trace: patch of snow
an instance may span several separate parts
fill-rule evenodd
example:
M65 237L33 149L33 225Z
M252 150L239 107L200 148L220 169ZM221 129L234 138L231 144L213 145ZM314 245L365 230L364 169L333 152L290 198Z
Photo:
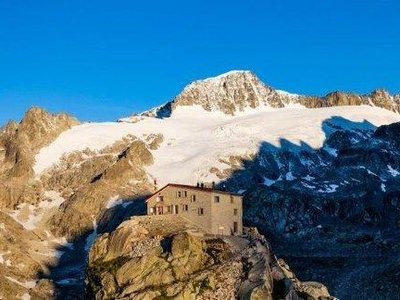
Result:
M337 151L338 150L325 145L323 149L331 155L335 157L337 157L338 156Z
M251 71L247 70L233 70L226 72L222 74L213 77L205 78L207 79L197 80L200 81L216 81L222 78L224 78L230 75L244 73L251 73Z
M69 249L72 250L74 249L74 247L73 243L66 241L68 240L64 237L60 238L54 239L52 241L60 245L61 246Z
M355 144L359 142L359 140L352 137L350 140L352 144Z
M368 169L367 170L368 175L369 174L377 177L380 178L377 174L373 172Z
M234 116L227 115L219 111L207 112L200 106L179 106L173 112L171 117L163 119L145 117L138 123L123 123L113 122L81 124L61 133L57 139L49 145L41 149L35 158L34 172L38 175L59 162L63 154L89 149L94 151L98 151L130 134L136 136L161 133L164 137L164 141L157 150L151 150L154 160L154 164L146 168L150 175L161 185L171 182L193 184L199 181L218 182L222 180L208 170L213 167L221 168L225 166L218 160L222 157L243 156L252 153L257 153L262 143L268 143L276 147L281 147L281 140L285 139L296 145L301 146L303 142L315 149L322 147L325 135L321 125L324 121L338 115L354 122L354 128L361 126L365 120L377 126L400 121L400 115L380 108L367 106L349 106L307 109L286 108L276 109L270 109L264 106L253 110L241 112ZM184 162L185 168L181 168Z
M275 90L276 92L277 93L282 96L292 98L296 98L300 96L298 94L290 93L286 91L282 90Z
M47 201L43 201L39 203L39 207L45 209L56 207L59 207L65 200L60 194L59 192L55 191L45 191L43 196L47 198Z
M351 178L351 180L356 182L361 183L361 181L357 179L353 178Z
M264 181L263 184L267 186L269 186L273 185L276 181L277 180L272 180L266 177L264 177Z
M394 169L389 165L387 165L388 169L390 174L394 177L398 176L400 173L400 172Z
M75 278L67 278L57 281L56 282L57 284L62 285L72 285L76 283L77 281L77 279Z
M333 193L337 191L337 189L339 186L335 184L331 184L327 186L325 186L325 190L319 189L318 192L325 193Z
M0 264L6 264L6 266L8 266L10 265L6 262L9 262L9 260L5 260L4 257L4 255L7 255L11 253L10 251L8 251L6 252L1 253L0 251Z
M315 189L315 186L310 185L304 182L301 182L303 186L305 186L307 188L311 189Z
M297 178L293 176L292 172L287 172L287 175L286 173L285 177L287 181L292 181L296 179Z
M381 183L381 187L380 185L382 191L385 192L386 192L386 187L384 183Z
M108 201L105 208L108 209L112 208L119 205L123 203L122 199L119 199L119 195L117 195L112 197L108 200Z
M17 280L11 277L7 276L4 277L11 281L15 283L28 289L34 288L36 285L37 281L33 280L24 282L24 283Z
M24 228L28 230L32 230L36 229L39 222L40 222L47 211L48 210L55 207L58 207L66 200L60 196L60 194L54 191L46 191L44 194L46 200L40 202L37 206L31 205L24 203L18 206L18 209L10 212L9 215L16 221L21 224Z
M314 163L313 161L308 159L300 158L300 161L302 165L306 166L310 166L314 164Z
M339 186L335 184L330 184L326 191L328 193L332 193L336 192L336 191Z
M15 210L9 213L9 215L26 229L28 230L32 230L36 228L36 224L40 221L41 217L35 214L35 206L24 203L20 205L19 205L17 210Z
M241 189L237 191L237 194L242 194L246 192L246 190L245 189Z
M306 176L301 178L308 181L312 181L316 178L309 175Z
M84 246L85 251L89 251L97 236L97 224L95 220L93 220L93 232L89 234L87 238L86 239L85 244L85 248Z
M30 294L28 293L24 293L21 298L21 300L30 300L31 298Z
M132 202L127 200L119 199L119 196L114 196L116 197L111 197L108 202L106 206L106 209L109 209L118 206L122 205L123 208L125 208L129 206Z

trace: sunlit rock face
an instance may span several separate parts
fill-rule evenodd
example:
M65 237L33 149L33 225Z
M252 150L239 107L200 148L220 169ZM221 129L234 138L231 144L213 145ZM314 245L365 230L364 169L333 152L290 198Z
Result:
M319 283L301 282L283 261L277 261L266 239L254 229L249 229L245 237L209 236L189 222L177 216L138 216L122 223L116 230L99 237L90 250L86 279L88 296L98 299L151 299L159 297L171 297L178 299L299 299L299 295L308 299L318 299L322 297L333 299L325 286Z
M245 201L245 219L248 225L255 225L270 238L274 248L303 278L320 280L328 285L330 291L343 298L353 298L351 285L357 286L361 297L382 295L388 299L393 298L397 284L383 284L397 278L396 257L399 222L398 216L400 165L398 158L398 125L387 125L400 121L398 110L400 97L379 89L366 96L338 91L321 96L298 95L278 90L265 84L251 71L232 71L219 76L193 82L167 104L117 122L81 123L67 114L51 114L40 108L30 108L20 123L10 122L0 129L0 271L0 291L14 292L20 298L26 293L38 298L50 298L59 293L74 291L74 296L82 294L84 271L87 253L98 234L112 231L131 216L144 212L143 197L167 182L194 184L199 181L213 182L231 191L244 193ZM125 251L129 244L116 234L117 240L108 253ZM253 297L268 294L268 287L256 289L252 285ZM310 284L305 290L325 291L319 284ZM343 277L331 267L343 269L350 277ZM155 255L161 260L170 254L164 251ZM365 248L372 249L373 257L365 256ZM367 276L375 272L381 275L379 280ZM0 294L5 300L13 294ZM77 278L69 278L72 269ZM111 276L103 279L112 284ZM198 266L205 266L202 259ZM367 264L371 270L363 269Z

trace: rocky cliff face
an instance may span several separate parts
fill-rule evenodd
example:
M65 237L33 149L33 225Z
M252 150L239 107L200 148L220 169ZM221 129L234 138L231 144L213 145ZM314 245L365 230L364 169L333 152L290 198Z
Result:
M50 228L58 235L65 236L72 238L93 229L93 224L112 198L120 199L129 198L135 195L145 195L152 191L152 183L149 183L147 175L143 167L152 163L152 156L148 149L148 146L142 140L134 140L124 149L97 174L93 177L85 178L75 173L82 180L91 180L81 187L77 189L63 205L60 209L49 221ZM62 181L63 174L59 174ZM78 168L78 172L82 168Z
M249 231L247 237L215 237L206 235L178 217L154 216L150 217L136 217L121 224L115 231L98 238L90 251L89 262L86 280L91 297L98 299L153 299L162 298L187 299L313 299L333 299L323 285L316 283L302 283L290 271L287 265L281 268L285 263L276 261L265 238L254 231Z
M325 96L310 96L293 94L275 89L265 84L253 73L249 71L232 71L221 75L203 80L194 81L190 84L177 96L171 102L141 114L145 116L168 117L179 106L186 106L199 105L208 111L221 111L226 114L230 115L234 115L247 109L252 109L264 106L272 108L279 108L296 105L312 108L339 106L367 105L381 107L396 112L400 112L400 95L391 95L386 91L382 89L376 90L368 95L361 95L337 91L330 93Z
M280 148L272 148L265 144L255 158L249 161L244 161L241 168L236 168L224 185L235 190L245 190L245 218L248 224L254 225L272 238L280 254L287 257L293 268L301 269L308 262L311 268L319 269L324 282L344 298L354 298L353 289L357 287L359 297L368 299L372 295L388 298L394 298L398 287L396 280L400 274L398 266L398 251L400 226L399 211L399 176L400 164L398 146L399 123L383 126L375 130L364 125L357 130L346 130L341 118L328 121L324 124L328 137L323 148L315 150L305 146L301 147L288 143ZM343 277L331 275L332 269L341 270ZM376 277L371 274L390 274L395 277L382 276ZM309 279L310 273L306 271L306 275Z
M14 207L20 203L33 203L38 202L41 196L41 184L32 180L34 174L33 170L34 156L40 149L50 143L62 132L79 123L73 118L65 114L52 115L39 108L31 108L25 115L20 123L10 122L0 130L0 207Z

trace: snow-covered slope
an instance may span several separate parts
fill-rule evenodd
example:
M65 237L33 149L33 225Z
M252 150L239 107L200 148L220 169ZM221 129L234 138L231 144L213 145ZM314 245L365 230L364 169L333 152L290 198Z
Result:
M169 118L162 119L150 117L143 117L137 123L91 123L79 125L63 133L51 144L43 149L37 154L34 169L37 176L58 162L63 154L88 148L92 150L99 150L111 144L129 134L135 135L139 138L149 134L162 134L165 138L159 149L151 151L154 157L154 163L147 171L162 184L169 182L194 183L200 180L209 181L218 179L214 174L210 173L210 168L222 166L221 159L231 156L244 156L256 153L261 143L266 142L279 147L281 139L285 139L295 144L299 145L303 142L314 148L321 147L326 135L322 128L323 122L335 116L339 116L354 122L362 122L366 120L376 126L400 121L400 115L381 108L366 106L346 106L311 109L299 108L274 108L263 106L253 109L248 108L234 116L228 115L220 111L208 112L198 105L178 106ZM358 124L349 122L350 126L364 126Z

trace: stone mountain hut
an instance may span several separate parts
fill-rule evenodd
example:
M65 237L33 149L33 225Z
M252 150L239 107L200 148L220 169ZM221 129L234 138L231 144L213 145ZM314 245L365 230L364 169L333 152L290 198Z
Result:
M212 187L205 187L203 184L195 186L179 184L172 184L170 183L157 191L146 200L147 204L147 215L160 215L175 214L200 227L209 234L230 235L238 235L242 234L242 197L241 195L215 189Z

